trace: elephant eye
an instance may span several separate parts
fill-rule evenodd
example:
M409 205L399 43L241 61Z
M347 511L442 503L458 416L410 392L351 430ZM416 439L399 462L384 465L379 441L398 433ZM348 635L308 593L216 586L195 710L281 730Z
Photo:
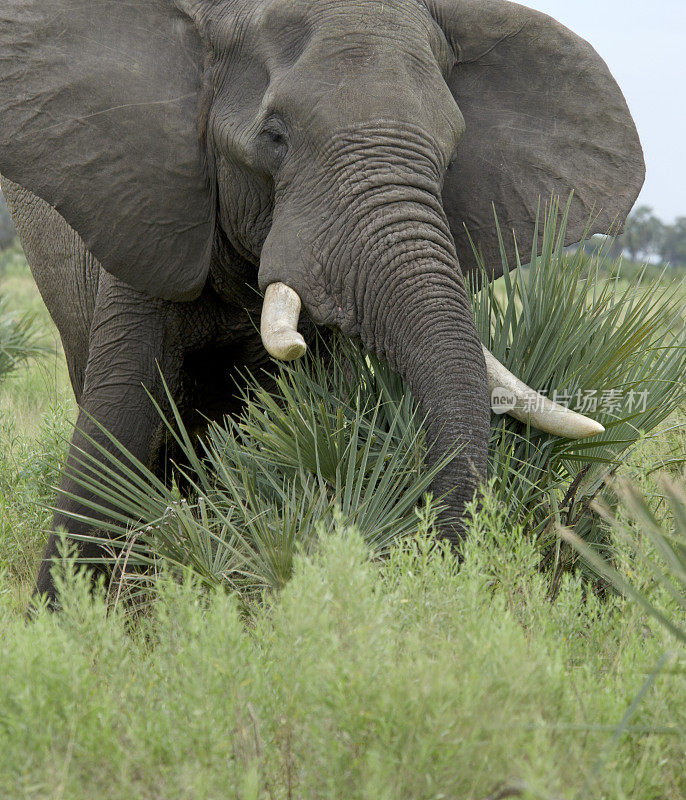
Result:
M285 135L281 132L276 130L265 130L264 135L271 144L281 145L286 143L286 139Z
M280 166L288 150L288 134L284 123L279 118L271 117L264 122L258 135L257 144L257 153L264 167L273 174Z
M287 144L287 133L285 125L279 117L271 116L263 124L260 134L262 140L270 145L283 146Z

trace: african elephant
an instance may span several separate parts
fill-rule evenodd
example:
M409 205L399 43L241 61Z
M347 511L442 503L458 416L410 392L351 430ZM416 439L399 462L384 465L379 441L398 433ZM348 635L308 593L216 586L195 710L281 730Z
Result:
M625 100L607 67L590 45L544 14L501 0L6 0L0 11L0 166L7 199L37 284L61 333L79 408L78 429L109 446L92 419L100 421L143 463L158 464L162 439L160 421L143 387L162 399L158 364L186 418L236 411L231 381L238 370L270 364L251 318L261 310L259 291L266 292L262 331L265 346L278 358L302 355L315 324L355 337L404 376L426 419L434 459L461 442L459 456L436 478L436 492L449 491L450 511L457 519L486 468L490 408L486 366L463 277L476 268L470 235L494 278L502 272L492 206L523 252L532 246L539 199L573 193L568 240L578 242L593 212L593 232L606 232L629 213L643 182L644 164L639 140ZM55 522L73 533L81 529L65 512L78 512L85 493L66 476ZM57 547L52 536L38 577L38 590L53 595L48 562ZM77 430L72 447L94 448ZM296 331L301 302L305 313Z

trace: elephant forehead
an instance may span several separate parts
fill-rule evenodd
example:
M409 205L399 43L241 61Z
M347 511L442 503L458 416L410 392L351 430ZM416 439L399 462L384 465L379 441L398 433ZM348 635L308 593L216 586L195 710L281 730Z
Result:
M266 0L252 4L235 2L233 19L226 17L226 5L221 5L213 22L215 56L217 60L214 120L222 122L221 139L249 151L251 138L267 118L276 115L287 121L293 145L320 151L330 141L332 132L381 121L402 128L421 120L428 137L435 143L441 163L448 160L464 131L464 120L444 78L454 60L445 38L424 4L414 0Z
M256 6L254 17L255 25L266 28L277 29L282 25L302 20L306 20L313 25L321 24L327 26L339 27L343 31L352 24L381 22L391 26L387 32L392 33L392 27L414 24L428 16L427 8L418 0L395 0L391 3L380 0L264 0Z
M422 0L394 0L388 3L381 0L257 0L247 3L235 0L227 5L222 3L213 13L215 44L232 48L242 44L264 60L267 67L276 67L295 63L306 51L321 48L326 52L334 52L350 61L357 60L363 65L399 47L409 50L421 59L429 52L441 62L441 68L447 71L452 65L452 54L442 33Z

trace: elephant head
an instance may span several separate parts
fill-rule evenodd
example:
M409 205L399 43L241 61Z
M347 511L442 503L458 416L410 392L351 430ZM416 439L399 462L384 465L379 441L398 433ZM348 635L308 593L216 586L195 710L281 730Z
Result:
M485 468L489 418L486 364L473 322L463 274L476 268L470 236L494 277L503 271L492 208L523 250L532 246L540 198L573 193L568 239L578 242L593 214L592 232L606 232L629 212L642 184L644 171L640 142L621 91L592 47L547 16L504 0L84 0L7 0L0 11L0 171L58 208L106 270L140 291L171 301L191 301L205 286L218 231L240 257L254 265L256 280L268 296L263 319L264 343L280 358L301 355L305 346L295 328L301 302L312 321L356 337L404 375L425 413L435 456L462 442L462 452L440 476L436 489L453 489L452 508L458 514Z

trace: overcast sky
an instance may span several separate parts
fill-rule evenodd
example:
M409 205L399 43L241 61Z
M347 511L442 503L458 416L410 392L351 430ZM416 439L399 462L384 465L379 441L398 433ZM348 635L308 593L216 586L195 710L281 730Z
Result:
M686 39L686 0L550 0L517 0L523 4L549 14L589 41L608 64L624 93L637 125L644 149L647 166L646 183L637 203L650 205L665 222L672 222L676 216L686 216Z

